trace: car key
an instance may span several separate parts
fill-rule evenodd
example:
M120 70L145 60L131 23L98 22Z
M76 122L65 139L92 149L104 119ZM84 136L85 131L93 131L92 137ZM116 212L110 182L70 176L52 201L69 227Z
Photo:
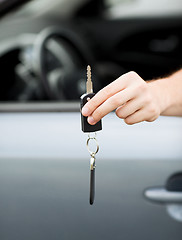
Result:
M87 77L86 88L87 92L81 96L81 110L85 104L96 94L94 93L93 92L93 86L91 78L91 68L88 64L87 69ZM102 130L102 125L101 120L94 125L90 125L87 120L87 117L86 117L81 114L81 121L82 131L85 132L95 132L101 130Z
M81 114L81 119L82 131L84 132L88 132L87 147L91 157L90 162L90 197L89 201L91 206L94 202L95 194L95 166L96 168L95 159L96 161L95 156L99 149L99 145L96 139L96 131L102 130L102 125L101 120L94 125L90 125L87 120L87 117L86 117ZM86 85L87 93L83 94L81 97L81 110L85 104L95 95L93 92L93 85L91 79L91 70L90 66L87 66L87 81ZM90 140L94 140L97 148L96 151L91 151L89 147L89 144ZM95 132L95 136L93 137L89 136L91 132Z

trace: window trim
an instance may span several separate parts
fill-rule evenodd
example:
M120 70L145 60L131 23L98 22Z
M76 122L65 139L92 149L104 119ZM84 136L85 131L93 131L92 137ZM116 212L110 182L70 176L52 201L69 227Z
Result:
M40 102L22 103L13 103L15 102L0 103L0 113L11 112L52 112L79 112L80 110L80 105L78 101L74 101L72 102Z

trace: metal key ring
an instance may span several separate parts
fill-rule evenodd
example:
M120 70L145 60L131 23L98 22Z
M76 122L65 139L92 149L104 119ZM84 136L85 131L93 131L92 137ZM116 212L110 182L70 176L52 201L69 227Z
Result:
M97 134L96 132L92 133L88 133L88 138L96 138Z
M87 144L86 142L87 148L91 156L94 156L99 150L99 146L98 142L95 137L89 137L87 140ZM90 140L94 140L96 144L96 148L97 146L96 151L92 151L90 150L89 145Z

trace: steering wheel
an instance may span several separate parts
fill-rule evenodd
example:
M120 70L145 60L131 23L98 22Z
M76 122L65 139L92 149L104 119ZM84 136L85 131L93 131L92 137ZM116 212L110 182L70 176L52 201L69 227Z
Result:
M94 64L94 59L90 51L85 43L77 34L70 30L62 28L54 27L50 27L40 32L36 38L34 44L34 60L33 67L35 72L37 76L41 81L42 88L46 97L52 100L65 99L78 99L79 97L85 90L86 67L89 63L92 67ZM48 64L50 59L56 58L57 62L52 67Z

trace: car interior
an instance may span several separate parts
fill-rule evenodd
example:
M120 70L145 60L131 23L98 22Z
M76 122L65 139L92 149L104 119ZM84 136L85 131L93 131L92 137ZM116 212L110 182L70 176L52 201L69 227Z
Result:
M95 92L128 71L136 71L144 80L151 80L171 73L180 67L182 62L181 58L182 40L181 27L182 29L182 17L177 15L166 17L148 17L118 18L114 19L108 14L110 7L105 3L108 1L79 1L73 4L69 1L53 1L51 8L46 7L46 1L29 1L20 8L2 19L0 26L1 33L0 40L0 61L2 85L0 91L0 102L24 102L63 101L77 101L85 91L86 67L89 63L92 67L92 74Z

